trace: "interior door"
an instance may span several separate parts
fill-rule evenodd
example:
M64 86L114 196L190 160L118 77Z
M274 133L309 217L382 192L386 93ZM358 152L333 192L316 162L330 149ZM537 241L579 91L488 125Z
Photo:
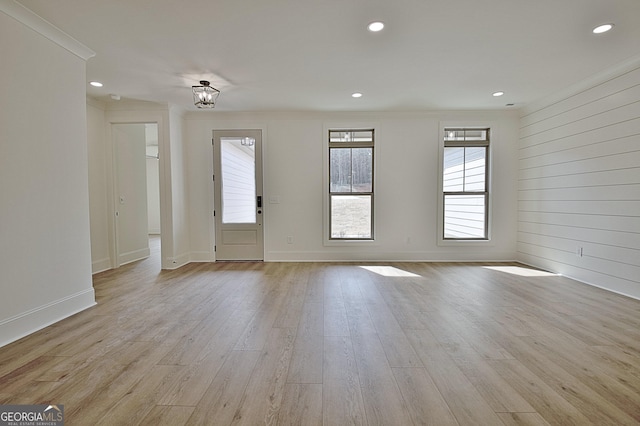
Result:
M148 237L147 188L146 163L145 128L144 124L112 124L115 174L115 235L116 263L115 267L148 257L150 253Z
M216 239L215 244L216 260L264 260L263 235L262 165L262 149L261 130L214 130L213 134L214 156L214 210Z

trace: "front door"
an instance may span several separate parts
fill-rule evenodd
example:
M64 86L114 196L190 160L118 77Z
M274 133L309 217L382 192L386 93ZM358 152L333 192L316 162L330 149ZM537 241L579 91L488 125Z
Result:
M264 260L263 237L263 223L261 130L214 130L213 134L214 156L214 210L216 243L215 241L216 260Z

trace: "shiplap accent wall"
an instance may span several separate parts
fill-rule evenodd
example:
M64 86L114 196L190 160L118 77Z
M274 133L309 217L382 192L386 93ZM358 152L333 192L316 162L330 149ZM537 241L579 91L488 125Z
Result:
M640 59L627 64L616 73L610 73L549 102L525 109L521 117L519 156L518 213L518 257L520 261L578 279L584 282L640 299Z

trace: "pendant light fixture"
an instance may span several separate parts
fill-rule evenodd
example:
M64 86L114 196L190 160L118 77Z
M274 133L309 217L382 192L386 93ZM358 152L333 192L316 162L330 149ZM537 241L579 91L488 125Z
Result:
M194 104L199 108L214 108L216 100L220 93L220 91L211 86L209 81L201 80L199 86L192 86L193 93L194 99Z

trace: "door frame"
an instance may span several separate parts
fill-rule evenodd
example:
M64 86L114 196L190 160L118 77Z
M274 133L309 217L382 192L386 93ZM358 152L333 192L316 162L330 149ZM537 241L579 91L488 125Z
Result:
M117 170L115 160L115 151L112 128L113 124L142 124L153 123L157 124L158 133L160 204L160 229L161 261L162 269L170 269L173 265L167 264L172 252L171 227L170 184L167 180L170 163L168 143L169 137L167 125L168 119L162 111L129 111L107 110L105 114L106 169L107 175L107 204L109 216L108 225L108 241L111 265L111 269L120 267L117 240L116 205L118 199L117 186L115 182Z
M211 222L212 226L211 233L213 243L211 246L213 261L222 261L227 259L218 259L216 248L219 242L219 235L217 227L218 219L222 220L221 217L222 213L221 206L217 205L216 200L221 200L221 195L216 193L216 188L220 183L222 186L222 177L221 170L216 170L216 148L215 144L216 134L227 134L219 137L232 136L236 135L240 136L245 132L258 132L260 135L260 146L259 155L256 159L255 169L256 183L256 195L262 197L262 207L257 209L261 211L256 214L261 216L260 224L258 225L261 235L258 246L260 253L259 259L255 258L239 259L228 259L230 260L247 260L264 261L265 257L265 240L266 236L265 227L265 208L264 185L265 187L264 176L265 138L266 132L264 128L253 126L246 127L213 129L211 134L212 148L211 154L213 176L212 183L212 209ZM220 216L216 218L216 210Z

